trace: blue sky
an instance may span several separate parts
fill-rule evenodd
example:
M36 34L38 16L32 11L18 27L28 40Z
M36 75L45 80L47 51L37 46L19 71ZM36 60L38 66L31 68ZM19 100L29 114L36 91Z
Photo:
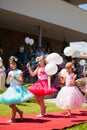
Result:
M87 10L87 4L81 4L83 5L79 5L79 7L85 10Z

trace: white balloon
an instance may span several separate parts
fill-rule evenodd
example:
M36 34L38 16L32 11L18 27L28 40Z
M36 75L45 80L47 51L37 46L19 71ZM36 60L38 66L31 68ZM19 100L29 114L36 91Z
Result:
M32 46L34 44L34 40L32 39L30 39L29 44Z
M57 61L57 63L58 65L63 63L63 59L60 55Z
M84 60L80 60L79 64L81 65L85 65L86 63L86 61Z
M85 53L87 50L86 51L87 46L87 42L81 41L77 41L79 42L70 42L70 47L72 48L73 52L77 51L78 49L80 52L81 53Z
M67 56L71 56L72 52L72 48L70 47L66 47L64 50L64 55Z
M35 61L38 62L39 58L40 57L36 57Z
M60 73L62 77L66 77L65 76L67 72L65 68L61 70Z
M49 64L49 62L54 62L56 64L61 64L63 61L62 57L57 53L49 53L51 54L47 55L46 60Z
M57 73L58 69L57 65L54 63L50 63L52 62L48 63L45 67L45 72L49 75L53 75Z
M25 38L25 43L28 44L29 44L30 40L30 38L28 37Z

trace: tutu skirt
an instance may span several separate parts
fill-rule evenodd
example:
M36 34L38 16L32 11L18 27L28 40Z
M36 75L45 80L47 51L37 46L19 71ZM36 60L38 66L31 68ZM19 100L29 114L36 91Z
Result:
M76 86L70 86L72 87L67 86L63 86L65 87L62 87L58 94L56 98L56 103L57 107L64 109L69 109L77 107L80 107L85 101L84 97L80 91Z
M33 95L32 93L28 91L21 85L15 85L15 87L10 86L3 94L0 94L0 102L2 102L4 104L9 104L10 105L11 104L15 104L25 101L29 100Z
M34 94L35 95L41 96L50 95L56 92L57 90L58 89L54 88L55 87L51 85L51 90L48 89L48 81L46 80L39 80L30 87L28 87L28 90Z

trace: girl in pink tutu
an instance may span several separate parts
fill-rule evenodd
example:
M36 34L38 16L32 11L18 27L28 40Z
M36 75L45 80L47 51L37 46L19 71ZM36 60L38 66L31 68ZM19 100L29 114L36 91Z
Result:
M30 64L27 65L27 67L29 70L31 76L33 76L37 75L38 77L38 81L32 85L32 86L27 89L35 95L35 101L40 105L41 113L36 117L43 117L45 115L46 111L46 107L44 103L44 96L52 94L56 92L57 91L50 83L50 79L51 77L46 74L45 69L46 61L45 60L45 56L40 56L38 59L38 65L36 69L34 70L36 71L32 71L30 67Z
M76 75L72 72L75 70L74 66L72 62L70 62L66 63L66 67L65 65L66 70L66 74L64 74L65 82L65 86L61 88L61 89L58 94L56 99L56 103L57 107L59 107L63 109L67 109L67 110L66 114L69 115L71 115L71 109L76 107L80 107L84 102L84 97L80 91L75 85L75 81Z

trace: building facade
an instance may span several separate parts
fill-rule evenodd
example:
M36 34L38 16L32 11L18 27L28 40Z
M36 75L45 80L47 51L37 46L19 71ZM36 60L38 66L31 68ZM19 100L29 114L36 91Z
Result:
M87 26L86 28L87 22L87 12L77 7L78 4L87 3L87 0L76 0L78 1L72 0L31 0L0 0L0 34L2 41L3 55L4 58L7 62L9 55L14 55L20 47L22 45L24 45L26 51L28 51L29 47L29 46L25 44L24 39L24 38L28 36L31 38L33 37L35 41L34 46L35 49L39 46L43 46L44 48L48 45L52 45L53 51L61 52L63 44L63 40L66 39L67 42L76 41L83 41L83 40L87 41Z

